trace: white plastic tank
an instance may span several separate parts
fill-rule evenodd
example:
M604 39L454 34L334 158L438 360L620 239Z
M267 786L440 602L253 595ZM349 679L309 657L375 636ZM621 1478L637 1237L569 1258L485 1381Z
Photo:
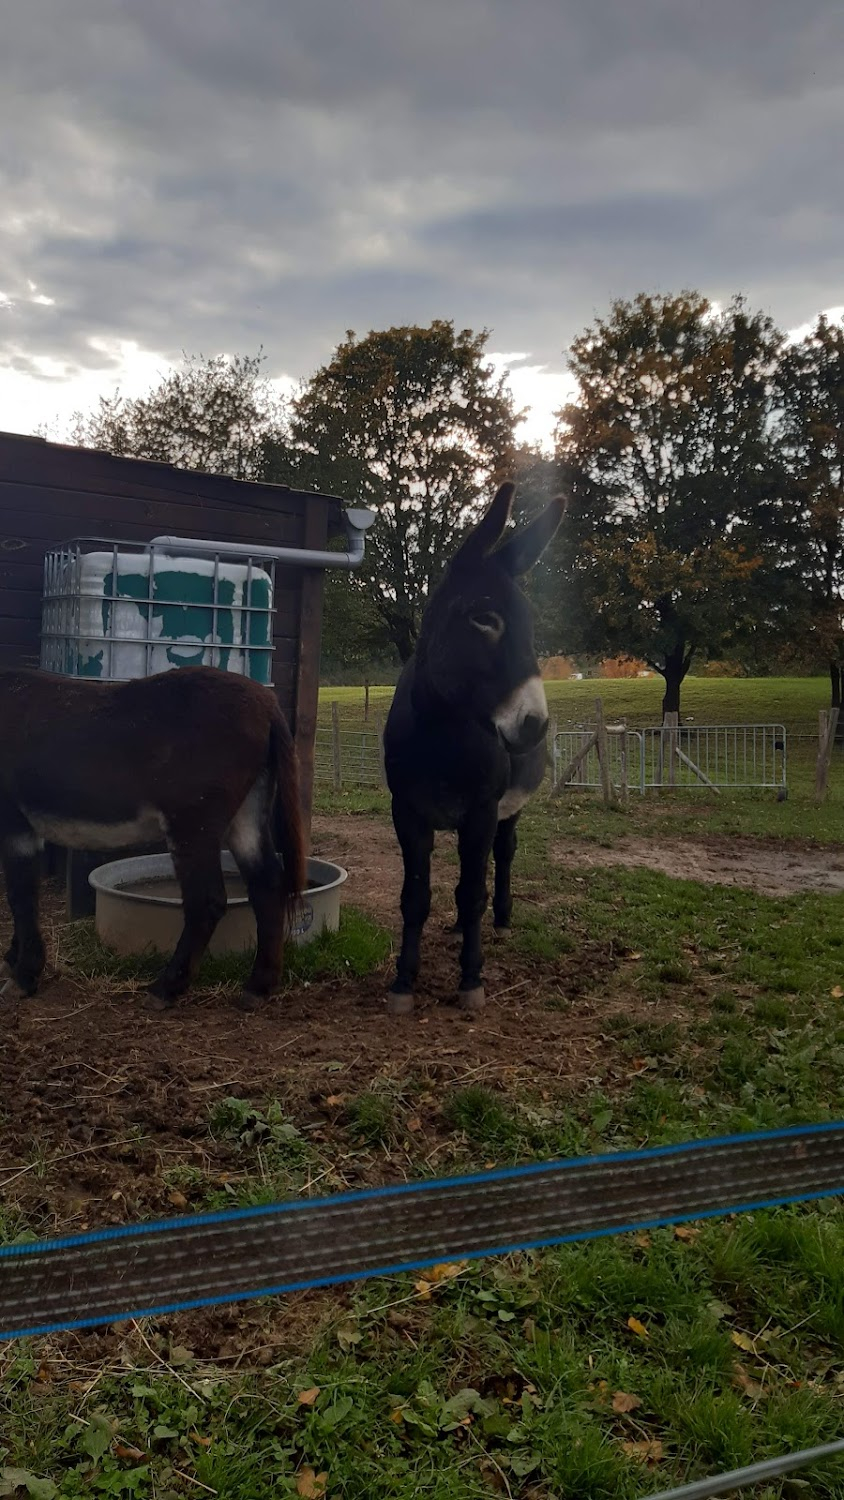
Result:
M138 678L187 665L206 665L246 675L265 684L271 682L273 579L269 570L250 562L225 562L216 557L180 557L118 545L112 550L85 551L79 542L47 556L45 571L41 664L45 670L72 676L113 680Z

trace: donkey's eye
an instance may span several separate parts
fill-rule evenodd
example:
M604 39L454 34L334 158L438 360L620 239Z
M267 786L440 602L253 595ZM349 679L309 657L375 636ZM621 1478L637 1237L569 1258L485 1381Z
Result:
M470 617L473 625L484 634L496 641L504 634L504 622L501 616L494 611L476 612Z

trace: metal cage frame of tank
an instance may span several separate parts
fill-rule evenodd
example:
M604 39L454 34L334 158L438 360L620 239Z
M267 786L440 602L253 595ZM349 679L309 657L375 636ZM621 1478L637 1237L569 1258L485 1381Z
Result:
M109 625L97 639L108 653L99 680L128 681L132 678L113 672L115 647L145 647L145 676L151 675L152 652L160 648L196 647L197 636L167 637L153 635L154 612L164 606L155 596L155 557L174 562L173 548L147 543L84 536L65 543L45 553L40 656L40 669L65 676L88 679L88 674L79 672L79 644L83 638L82 609L82 560L93 551L112 553L111 592L107 592L105 577L101 603L109 607ZM218 665L225 650L241 650L249 678L269 684L272 680L273 622L276 611L275 559L256 548L245 556L242 548L233 553L223 544L206 558L213 561L211 602L168 597L166 608L212 615L212 644L205 648L212 657L212 665ZM147 598L118 592L118 560L127 556L149 559ZM245 565L247 570L243 605L228 604L220 600L221 567L228 563ZM116 606L132 602L146 609L146 636L128 637L115 634ZM235 610L246 619L246 630L241 629L241 644L232 647L220 643L220 615ZM270 578L271 602L269 606L252 604L253 568ZM266 628L266 643L253 641L252 617L259 615ZM253 654L267 663L257 675L252 669ZM179 664L173 661L172 670L179 670Z

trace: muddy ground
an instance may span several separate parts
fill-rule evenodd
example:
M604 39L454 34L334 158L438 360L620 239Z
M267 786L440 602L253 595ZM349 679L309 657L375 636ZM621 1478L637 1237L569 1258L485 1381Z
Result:
M226 1178L227 1147L208 1143L208 1109L227 1095L257 1100L274 1095L328 1147L341 1109L326 1101L353 1097L380 1079L427 1078L435 1096L471 1081L552 1096L593 1086L611 1088L620 1064L607 1020L620 1005L631 1015L639 1003L629 954L585 939L556 960L529 959L487 932L486 1009L468 1020L449 1005L457 979L457 947L443 930L453 918L454 865L440 854L434 865L434 899L416 1011L410 1018L388 1018L385 999L394 959L367 977L298 984L261 1013L242 1016L223 995L198 992L165 1016L151 1010L142 989L109 981L85 981L61 972L62 899L59 891L46 892L45 925L55 959L36 998L22 1001L10 985L0 1000L0 1206L19 1209L57 1232L173 1211L167 1167L186 1160ZM772 894L844 888L844 862L831 850L755 840L648 841L628 838L609 848L582 841L556 844L553 858L592 866L639 865L675 876L744 885ZM401 865L391 828L373 818L316 818L313 852L337 859L351 870L344 898L397 934ZM646 1004L650 1020L680 1019L706 997L687 988L674 1000ZM421 1123L437 1151L436 1105ZM343 1169L343 1183L354 1187L359 1170L352 1160ZM384 1162L384 1176L402 1175L401 1161ZM601 994L602 978L612 982L613 998Z

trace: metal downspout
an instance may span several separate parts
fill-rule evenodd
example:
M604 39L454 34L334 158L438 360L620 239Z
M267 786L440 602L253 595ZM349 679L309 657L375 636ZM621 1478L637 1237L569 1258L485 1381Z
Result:
M250 557L257 560L261 558L301 567L329 568L350 570L361 565L365 551L365 534L375 521L377 515L372 510L361 508L346 510L342 515L349 543L347 552L323 551L290 547L273 547L260 544L222 543L207 539L172 536L157 536L148 545L162 552L187 556L225 555L229 557Z

